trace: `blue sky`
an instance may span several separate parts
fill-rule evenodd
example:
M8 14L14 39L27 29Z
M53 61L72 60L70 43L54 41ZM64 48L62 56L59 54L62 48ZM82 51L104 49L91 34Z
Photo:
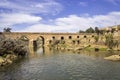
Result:
M1 30L6 27L11 27L12 29L12 31L27 32L77 32L80 30L84 30L90 27L96 27L96 26L100 28L103 27L110 26L118 24L120 24L120 0L0 0L0 28Z

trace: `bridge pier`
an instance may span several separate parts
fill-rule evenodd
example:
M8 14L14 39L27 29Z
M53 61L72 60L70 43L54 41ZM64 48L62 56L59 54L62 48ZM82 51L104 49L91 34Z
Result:
M29 45L28 45L30 53L33 54L34 54L34 48L33 43L33 39L29 40Z

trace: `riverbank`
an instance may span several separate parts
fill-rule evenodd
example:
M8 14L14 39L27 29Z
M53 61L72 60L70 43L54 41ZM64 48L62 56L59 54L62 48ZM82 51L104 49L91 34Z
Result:
M12 64L16 59L17 61L18 57L22 57L26 56L26 55L28 52L28 44L27 46L28 42L29 41L24 40L23 38L11 39L4 37L4 35L2 36L0 36L0 66L4 66L10 64Z
M92 54L90 53L95 53L91 55L93 56L93 55L96 56L100 56L104 59L107 60L116 61L120 61L120 55L119 57L120 54L116 54L116 53L120 53L120 50L115 48L111 49L110 50L107 46L99 45L69 45L63 44L59 44L52 47L50 45L49 48L52 48L59 51L70 51L74 53L80 53L78 54L85 53L83 54L87 53L85 54L90 55ZM105 56L101 56L101 54L103 55ZM114 56L115 54L115 58Z
M74 52L83 50L90 51L97 51L95 52L100 51L120 51L120 50L116 48L110 49L106 46L100 45L73 45L69 44L71 45L63 44L59 44L54 46L48 45L49 48L53 48L59 50L65 50L76 51Z
M17 59L17 56L14 54L7 54L9 55L1 56L0 57L0 66L3 66L11 64Z

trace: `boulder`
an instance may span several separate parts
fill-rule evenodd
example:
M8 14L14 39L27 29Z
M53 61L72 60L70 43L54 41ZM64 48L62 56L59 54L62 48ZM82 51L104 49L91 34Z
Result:
M18 57L16 55L12 54L8 54L6 57L6 59L14 60Z
M0 63L1 65L4 61L4 60L1 56L0 58Z
M0 57L0 66L4 66L5 64L5 59L2 57Z
M82 48L84 47L78 47L74 49L75 51L80 50L84 49Z
M8 59L6 59L7 63L10 64L12 63L12 60Z
M106 57L103 59L114 61L120 61L120 55L114 55Z

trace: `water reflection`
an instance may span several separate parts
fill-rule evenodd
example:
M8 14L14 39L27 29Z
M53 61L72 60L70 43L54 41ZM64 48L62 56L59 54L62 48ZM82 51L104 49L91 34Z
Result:
M120 75L120 68L119 70L120 64L120 62L113 62L104 60L103 57L106 56L114 54L119 54L119 52L98 52L82 51L78 53L76 52L73 53L73 51L64 51L52 49L49 49L49 47L45 47L44 49L40 48L36 51L33 53L34 57L28 57L17 61L11 65L9 66L0 68L0 80L120 80L119 73Z
M29 50L31 51L30 54L33 53L32 55L35 56L41 56L46 55L44 56L52 55L58 53L68 53L77 54L86 55L91 57L102 58L113 55L118 54L120 55L119 51L100 51L96 52L94 51L90 51L82 50L78 52L77 51L65 50L61 50L48 47L43 47L45 46L38 48L37 47L35 48L34 46L33 50Z
M35 53L40 56L43 55L44 55L44 47L42 48L37 49L37 51Z

